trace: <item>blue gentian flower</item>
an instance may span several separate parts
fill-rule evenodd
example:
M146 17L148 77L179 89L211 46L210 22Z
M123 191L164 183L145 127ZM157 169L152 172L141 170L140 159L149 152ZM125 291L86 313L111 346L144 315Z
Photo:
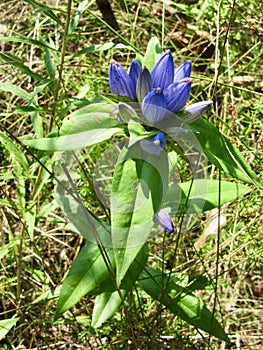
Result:
M161 88L158 88L151 90L145 97L142 102L142 112L144 116L148 121L153 122L157 122L161 121L164 117L166 113L166 110L167 106L165 98Z
M136 95L139 103L141 103L143 100L152 89L152 81L151 74L147 68L145 66L141 71L141 72L136 82Z
M109 75L110 79L109 80L112 93L122 96L128 97L129 98L133 100L136 100L135 86L134 82L136 78L135 77L135 73L132 78L124 69L120 64L113 60L111 60L110 63L109 71Z
M166 141L165 134L162 132L160 132L154 136L151 141L156 145L161 147L163 150L166 144Z
M160 122L164 117L167 110L174 113L182 109L186 103L190 95L191 83L190 77L192 65L190 61L183 62L180 66L175 69L171 53L168 49L160 58L150 73L146 67L142 69L136 60L133 60L128 74L120 64L111 59L109 70L109 80L112 93L127 97L141 104L144 117L151 122Z
M136 88L136 84L141 72L141 67L138 62L134 59L131 64L130 67L129 72L129 76L132 78L133 84Z
M174 226L172 221L169 215L165 210L161 209L157 214L155 214L154 218L157 223L167 232L169 233L173 233L174 231Z

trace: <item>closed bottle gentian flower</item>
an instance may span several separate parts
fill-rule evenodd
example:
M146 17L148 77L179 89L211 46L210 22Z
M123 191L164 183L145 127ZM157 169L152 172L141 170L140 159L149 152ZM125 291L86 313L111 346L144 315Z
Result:
M164 95L167 105L167 109L172 112L177 112L181 110L183 108L187 101L189 97L191 88L191 82L190 78L186 78L184 79L183 79L178 82L172 84L164 91Z
M133 100L137 99L136 98L135 88L135 84L132 78L131 77L124 69L120 64L113 60L111 60L109 70L109 78L110 86L112 93L122 96L127 97Z
M157 214L155 214L154 218L157 223L167 232L169 233L173 233L174 231L174 226L172 221L169 215L165 210L161 209Z
M132 80L135 87L136 87L137 81L140 75L141 71L142 70L140 65L139 64L136 60L133 60L130 66L129 73L130 76Z
M192 62L190 61L185 61L177 67L174 72L174 82L177 82L183 79L188 78L190 77L192 68Z
M160 58L155 65L151 73L153 82L153 87L157 88L159 87L163 90L168 87L168 86L174 82L174 65L173 61L172 56L169 50L167 50Z
M136 89L136 94L138 101L138 102L142 102L143 100L152 89L152 80L151 75L149 71L145 66L141 71L141 72L137 80Z
M142 102L142 112L145 118L149 121L153 123L155 123L161 121L164 117L166 113L166 107L167 107L163 92L162 92L161 88L156 88L149 92Z

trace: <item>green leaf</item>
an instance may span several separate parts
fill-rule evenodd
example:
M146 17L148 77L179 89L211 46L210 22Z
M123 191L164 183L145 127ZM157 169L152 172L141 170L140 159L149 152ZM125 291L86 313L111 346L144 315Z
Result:
M167 155L161 148L146 140L134 143L129 147L125 146L120 155L115 170L112 184L111 201L112 237L116 263L117 273L117 284L120 285L121 281L125 275L129 267L140 250L148 238L153 225L153 218L155 214L160 208L167 187L168 175L168 164Z
M120 286L120 291L122 295L122 299L113 284L113 282L109 279L103 282L99 288L101 292L95 299L95 304L92 317L92 321L91 326L97 329L103 323L113 316L116 311L118 310L129 290L134 286L147 262L148 256L148 248L146 244L144 246L134 260L127 272Z
M34 111L30 113L30 116L32 124L35 134L37 138L42 138L43 136L43 128L42 119L39 114L38 111ZM46 112L45 110L44 112Z
M67 151L80 149L89 146L96 144L109 139L118 132L123 130L120 128L110 128L112 129L104 128L97 128L99 129L90 130L74 134L57 137L44 138L38 139L23 139L22 142L26 145L40 150L51 151Z
M132 289L139 277L143 269L146 265L148 259L149 251L147 244L145 244L140 251L130 266L123 279L120 286L120 289L128 291ZM113 292L117 289L116 288L113 283L113 281L108 279L108 280L103 281L102 283L97 289L93 290L93 294L98 295L105 292Z
M48 48L52 50L57 51L57 50L46 42L47 41L41 40L31 39L24 36L10 36L6 37L0 37L0 41L8 41L13 42L24 43L39 46L37 47Z
M36 112L40 111L38 112L44 112L47 110L45 109L40 107L28 106L15 106L17 112L24 113Z
M36 304L42 301L50 300L51 299L58 298L61 290L61 284L54 289L52 290L50 289L41 294L41 295L32 301L31 304Z
M114 267L113 250L109 248L103 249L97 245L90 242L87 242L73 263L63 283L59 298L55 316L55 320L59 318L63 313L75 305L79 300L101 284L103 280L113 278L105 262L105 259L111 263L112 267Z
M63 120L62 126L60 130L60 135L66 135L78 133L90 130L95 130L99 128L111 128L119 125L117 118L113 113L116 109L116 107L106 102L90 104L71 113L68 117Z
M27 159L24 154L22 150L19 148L17 146L14 142L3 133L0 130L0 142L6 149L9 153L11 157L14 164L19 168L19 173L18 171L17 175L22 173L21 172L20 168L21 168L25 171L28 171L28 167L29 167Z
M60 20L55 14L51 8L47 6L37 2L34 0L24 0L28 3L34 6L39 9L39 10L45 14L45 16L49 17L59 24L59 25L63 26L63 24Z
M0 320L0 340L4 338L9 331L10 331L12 327L16 325L16 324L19 319L20 318L9 318L11 319Z
M214 336L230 344L229 338L220 324L211 312L207 308L203 302L188 290L176 284L172 279L158 271L148 267L143 273L140 282L141 287L152 297L168 308L171 312L182 319L189 324Z
M0 247L0 260L7 255L12 248L16 245L18 244L18 240L13 240L8 243Z
M197 179L196 180L175 184L170 184L168 187L163 206L166 207L170 207L172 213L177 214L187 213L188 214L205 212L214 208L218 208L219 204L219 197L220 199L220 207L224 204L232 201L245 194L250 192L252 190L247 186L242 184L226 181L221 181L217 180Z
M93 315L92 319L91 326L95 328L99 328L105 321L112 317L122 304L122 300L126 297L128 291L124 290L120 290L121 295L122 293L122 298L120 298L119 292L116 291L112 292L106 292L101 294L96 297L93 311Z
M147 48L144 58L143 65L147 67L149 71L151 71L158 60L161 56L163 52L163 50L160 45L157 37L153 35L149 42Z
M202 148L202 150L207 159L221 170L235 178L247 183L252 183L263 189L263 184L259 180L257 176L251 169L246 159L242 155L231 143L213 124L209 122L204 119L200 119L190 124L190 125L195 133L195 136L198 140Z
M28 167L28 163L26 158L23 153L12 140L7 137L4 133L0 132L0 142L5 148L9 153L12 160L13 168L13 172L16 176L17 180L16 191L19 207L21 211L21 215L24 216L25 203L26 203L25 199L26 195L25 178L25 172L29 171Z
M111 246L111 242L110 229L105 223L101 222L87 209L84 206L80 201L70 194L65 194L65 188L61 184L57 184L57 192L55 197L57 202L69 220L74 226L78 233L82 235L85 239L96 244L99 242L104 245ZM67 185L67 183L64 184Z
M1 83L0 81L0 90L7 92L11 92L12 94L21 98L27 101L28 102L31 98L31 94L30 94L26 91L20 87L17 86L10 83Z
M82 0L84 1L80 2L77 8L77 12L73 18L72 18L70 22L68 34L72 34L78 25L80 19L85 9L88 4L89 1L87 0Z
M45 51L44 60L47 72L51 79L54 79L56 75L57 68L57 64L55 62L53 53L54 53L53 49L52 52L49 48L45 48Z
M27 228L30 239L33 241L34 235L35 224L36 218L36 206L35 202L29 202L27 204L24 217L27 224Z
M0 51L0 58L4 61L19 69L21 72L29 76L34 79L38 80L39 81L43 79L43 77L37 73L35 73L29 68L25 65L23 63L19 58L12 54L8 53L1 53Z

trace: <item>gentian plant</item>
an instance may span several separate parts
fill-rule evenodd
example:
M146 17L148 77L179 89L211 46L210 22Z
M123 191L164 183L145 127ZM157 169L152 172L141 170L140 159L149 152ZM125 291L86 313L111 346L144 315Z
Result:
M190 77L192 66L190 61L183 62L175 69L170 50L160 54L160 44L155 36L150 41L144 58L138 55L132 62L128 73L117 61L111 60L109 66L109 82L112 95L102 95L100 100L86 102L85 106L74 111L64 120L60 129L45 138L23 140L24 144L41 150L58 152L55 167L55 178L57 185L56 199L71 224L71 228L80 233L87 241L66 276L61 287L55 319L60 317L86 295L94 295L95 301L90 326L96 329L113 316L118 309L126 306L125 297L136 288L138 296L142 290L172 313L198 329L229 343L229 338L215 316L195 294L195 290L214 286L208 279L201 280L175 273L176 265L168 269L153 268L147 265L149 250L148 243L156 235L166 236L175 242L174 255L176 257L179 238L183 239L183 227L188 230L185 219L220 206L250 191L250 187L239 182L262 186L257 177L243 157L224 135L210 122L201 117L211 106L211 101L198 101L188 105L192 81ZM77 190L81 157L80 150L105 141L108 147L101 156L94 171L94 187L107 215L99 215L88 209ZM178 157L187 161L192 179L187 181L175 179ZM232 181L210 179L207 169L208 162L231 177Z

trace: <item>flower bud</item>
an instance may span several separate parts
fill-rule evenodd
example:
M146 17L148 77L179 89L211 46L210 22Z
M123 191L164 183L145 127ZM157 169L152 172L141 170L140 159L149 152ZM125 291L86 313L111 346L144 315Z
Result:
M145 118L152 123L161 121L164 117L166 112L166 103L163 92L162 92L161 88L156 88L149 92L142 102L142 112Z
M141 103L146 95L152 90L152 80L151 75L147 68L145 67L144 67L141 72L138 78L136 86L136 92L137 98L139 103Z
M191 88L191 80L188 78L184 79L179 82L171 84L164 92L164 96L167 104L167 109L171 111L171 112L175 112L179 111L183 108L187 101L189 97Z
M174 226L170 217L168 213L164 210L160 210L157 214L155 214L154 218L155 220L163 229L169 233L173 233L174 231Z
M141 68L141 67L138 62L134 59L131 64L130 67L129 71L129 75L131 78L134 84L135 87L137 82L137 81L140 75L142 69Z
M165 136L163 132L161 132L157 134L152 138L152 141L155 145L160 146L163 150L166 144L166 140Z
M133 100L136 100L135 88L135 84L134 84L132 79L129 75L120 64L113 60L110 61L109 74L109 81L111 90L113 94L117 94L118 95L127 97Z
M151 73L152 75L153 87L155 88L159 87L163 90L173 83L174 79L174 65L173 61L172 56L169 50L167 50L160 58L155 65Z

